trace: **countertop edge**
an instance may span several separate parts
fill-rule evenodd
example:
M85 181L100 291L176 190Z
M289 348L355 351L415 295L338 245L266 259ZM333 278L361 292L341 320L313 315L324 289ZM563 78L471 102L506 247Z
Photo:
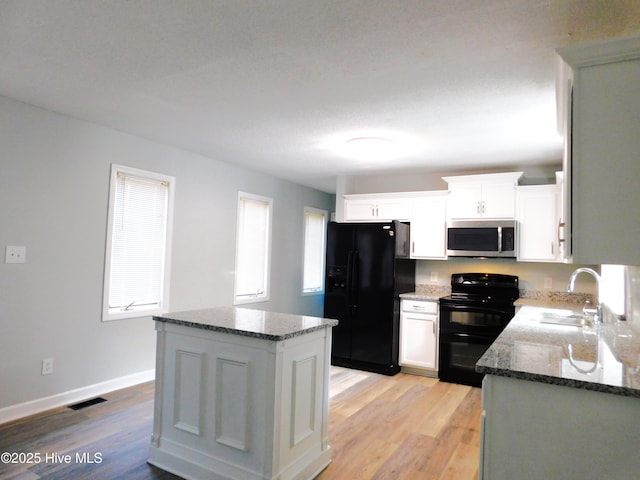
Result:
M548 375L530 373L514 370L491 367L476 364L476 372L487 375L492 375L552 385L565 386L571 388L581 389L603 393L608 393L628 397L640 398L640 391L629 387L616 386L600 383L589 382L580 380L561 378Z
M336 326L339 322L333 319L323 319L323 323L319 325L281 334L272 334L260 332L256 332L210 324L206 324L177 319L166 316L153 316L152 320L158 322L166 323L204 330L214 331L223 333L273 341L281 341L300 336L320 330Z

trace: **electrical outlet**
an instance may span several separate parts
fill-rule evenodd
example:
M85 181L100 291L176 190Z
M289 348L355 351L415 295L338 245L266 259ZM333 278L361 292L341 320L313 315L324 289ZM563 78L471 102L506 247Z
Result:
M5 259L5 263L26 263L26 246L11 246L7 245L6 248Z
M53 373L54 359L50 357L51 358L46 358L42 360L41 375L49 375Z
M431 271L430 274L430 281L433 282L437 282L438 280L438 272L436 271Z
M552 277L545 277L544 280L544 288L547 289L551 289L552 287Z

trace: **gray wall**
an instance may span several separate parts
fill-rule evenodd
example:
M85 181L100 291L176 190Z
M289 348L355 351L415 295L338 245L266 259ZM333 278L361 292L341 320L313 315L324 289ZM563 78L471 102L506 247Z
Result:
M109 177L111 162L176 176L170 307L173 311L232 304L233 288L237 194L240 190L274 198L271 301L247 306L252 308L311 315L322 315L322 296L301 296L302 226L304 205L333 211L334 198L328 194L224 163L0 97L0 251L4 257L5 245L26 245L28 261L24 264L0 264L0 408L25 402L155 368L155 334L153 322L149 317L102 323L101 310ZM47 356L56 359L53 375L40 376L40 361Z

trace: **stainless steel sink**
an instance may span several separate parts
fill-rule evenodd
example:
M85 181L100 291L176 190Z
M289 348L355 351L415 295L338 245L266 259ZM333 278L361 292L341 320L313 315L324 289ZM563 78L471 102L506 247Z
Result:
M593 323L593 319L585 315L575 314L567 314L551 312L543 312L536 320L541 323L559 325L577 327L591 326Z

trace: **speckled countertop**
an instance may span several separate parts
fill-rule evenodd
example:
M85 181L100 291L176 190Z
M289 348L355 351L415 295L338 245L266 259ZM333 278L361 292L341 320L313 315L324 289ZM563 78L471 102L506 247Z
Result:
M539 321L543 313L551 310L546 307L523 306L506 328L476 364L476 372L509 377L550 384L554 384L640 398L640 335L622 322L610 317L605 324L581 328L543 323Z
M434 301L440 298L451 294L451 286L432 285L426 284L424 285L417 285L415 292L406 293L400 294L400 298L411 300Z
M308 333L325 328L329 328L337 325L339 321L332 319L269 312L244 308L230 307L219 307L206 309L163 314L159 316L154 316L152 320L197 328L275 341L278 341Z

